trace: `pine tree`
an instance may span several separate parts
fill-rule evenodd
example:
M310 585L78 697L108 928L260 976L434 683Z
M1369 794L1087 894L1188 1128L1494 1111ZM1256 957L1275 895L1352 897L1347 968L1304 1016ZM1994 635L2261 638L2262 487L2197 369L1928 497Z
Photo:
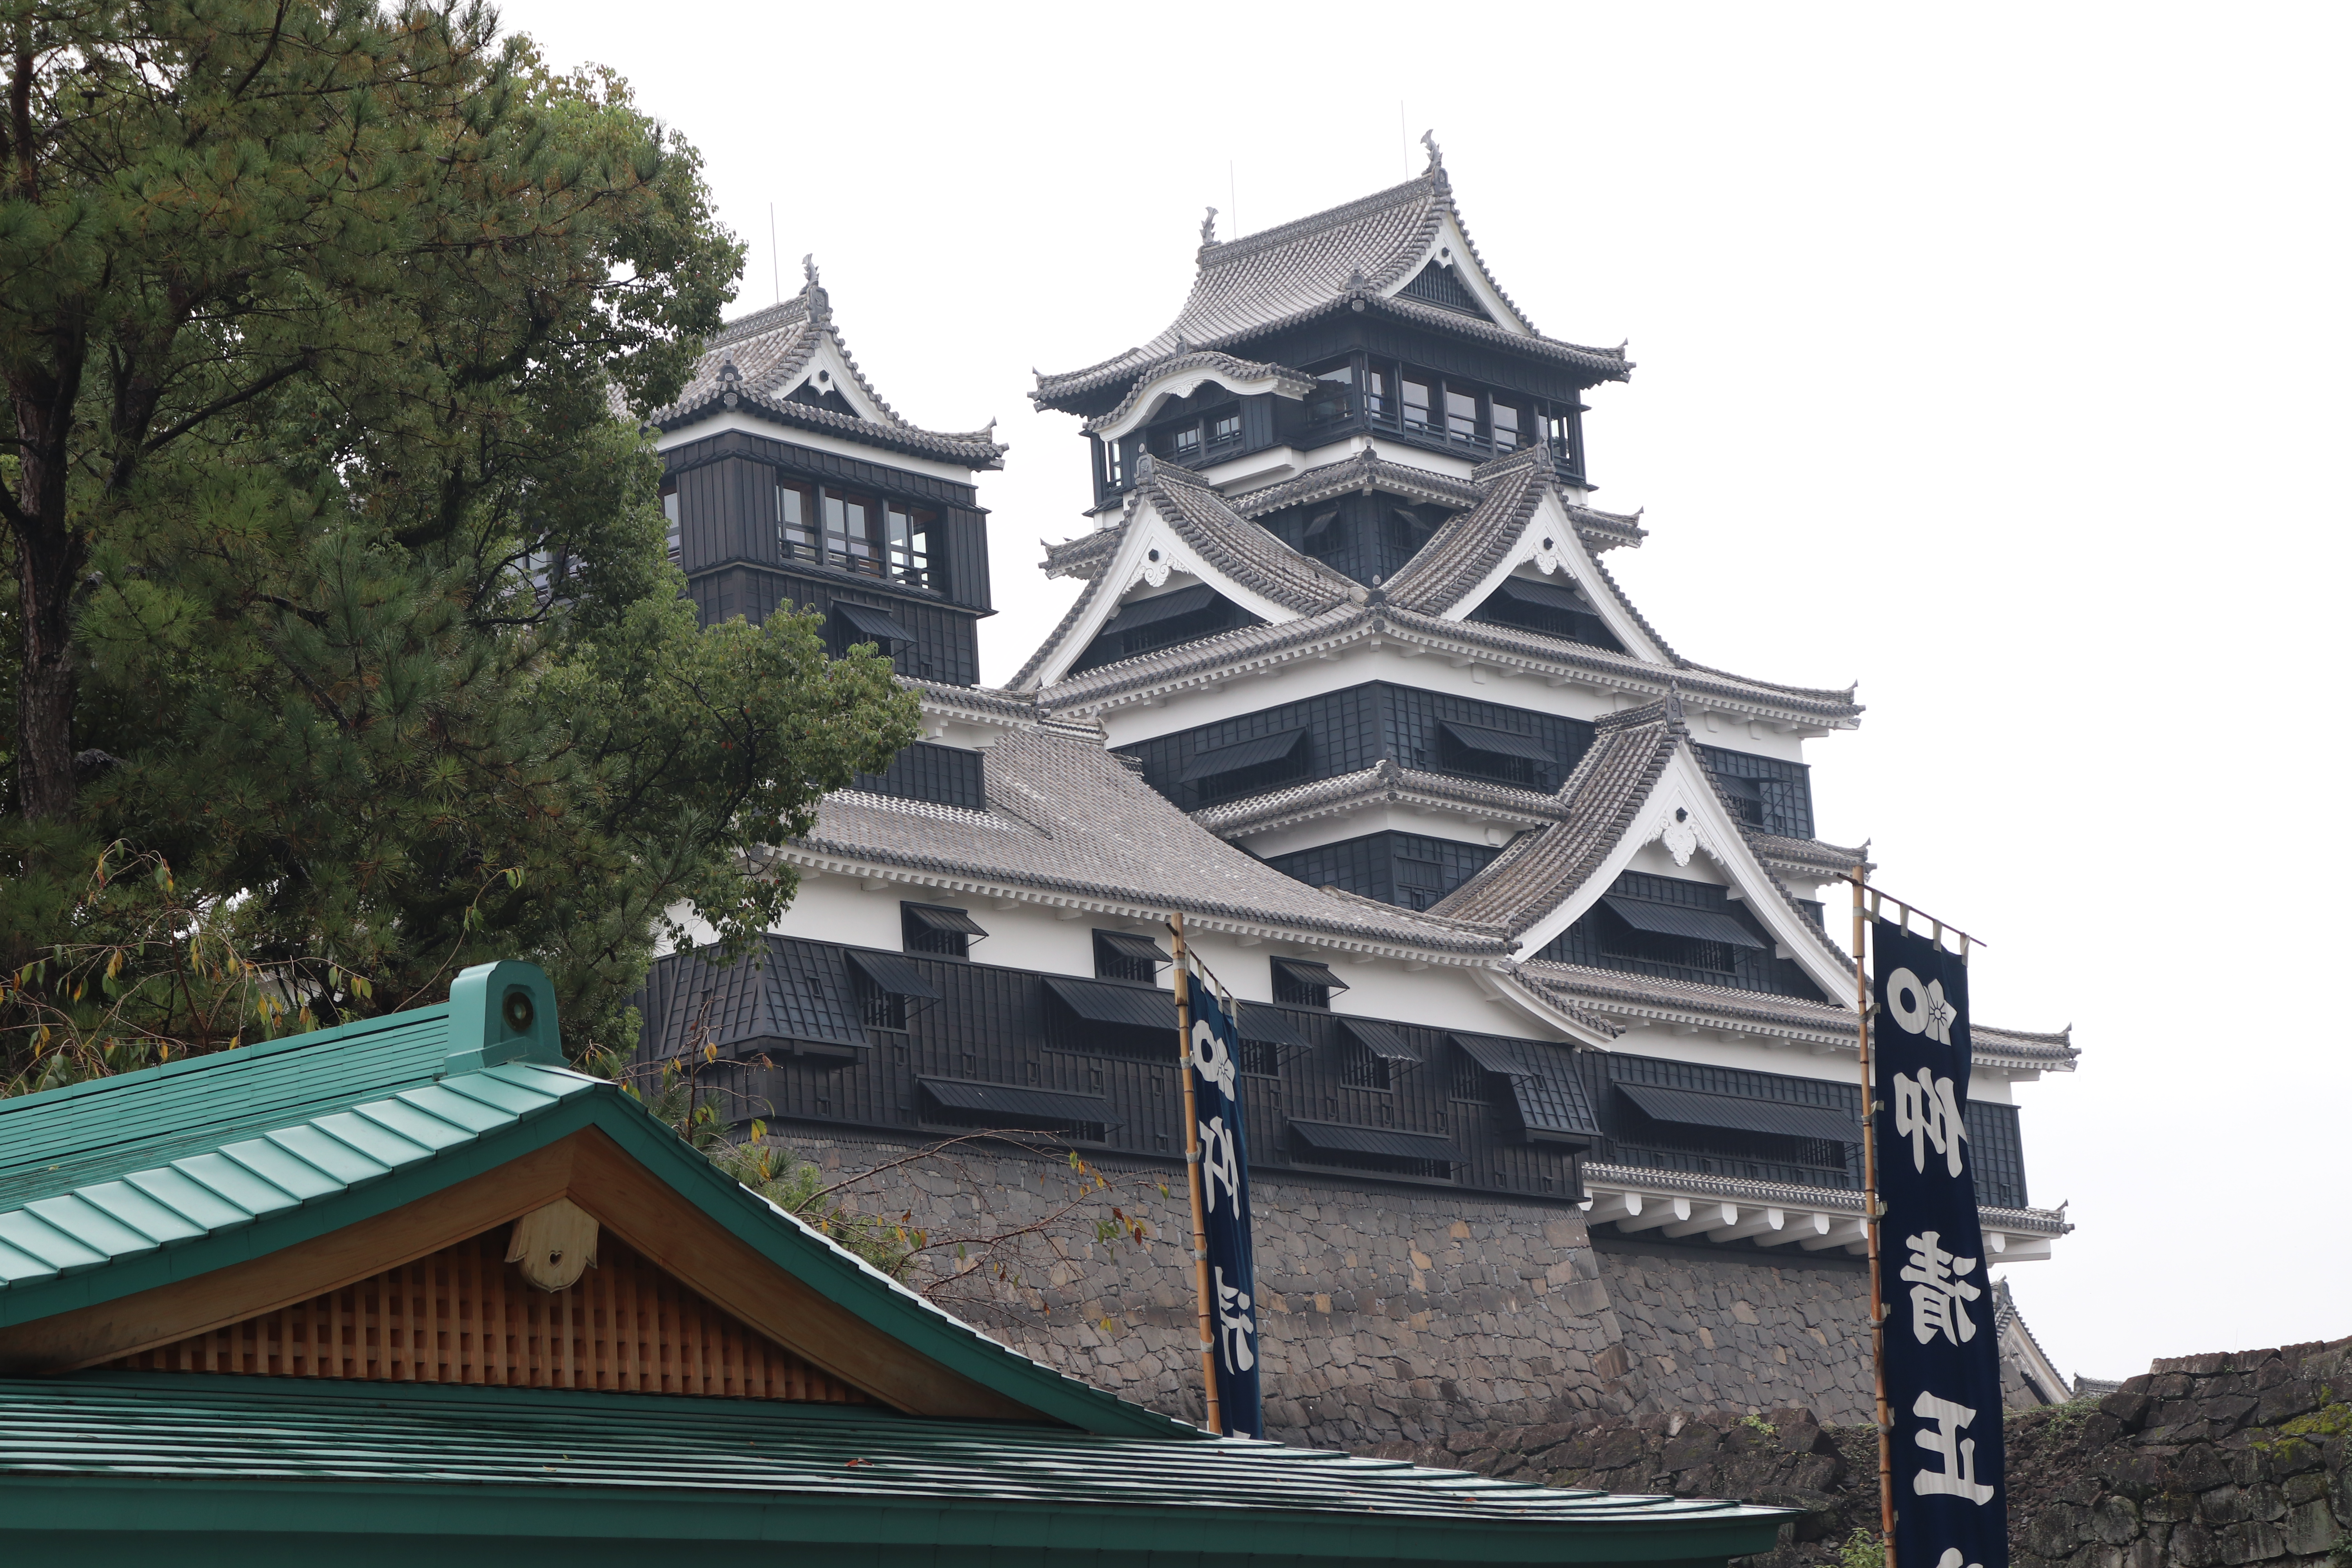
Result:
M674 396L740 269L740 248L714 221L694 150L641 113L610 73L554 74L482 9L192 0L142 4L5 5L13 111L0 132L0 374L17 430L0 504L17 598L6 623L16 720L2 777L13 808L0 833L0 1066L21 1087L433 1001L466 963L523 955L551 969L573 1046L614 1045L657 935L688 914L739 945L768 923L793 890L789 872L761 873L759 848L811 827L815 799L912 739L916 707L878 657L826 659L812 616L700 628L665 552L656 458L628 417Z

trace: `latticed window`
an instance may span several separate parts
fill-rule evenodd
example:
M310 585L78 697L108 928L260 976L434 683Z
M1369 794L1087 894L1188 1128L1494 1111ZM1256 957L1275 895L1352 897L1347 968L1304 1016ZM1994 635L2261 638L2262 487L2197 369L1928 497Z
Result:
M951 958L968 958L970 941L988 934L966 911L951 907L908 903L901 903L904 944L908 952Z
M1465 1051L1457 1048L1452 1052L1449 1098L1457 1100L1485 1102L1489 1092L1486 1070Z
M1097 975L1100 978L1156 984L1160 966L1173 961L1151 938L1136 933L1098 930L1093 932Z
M1349 988L1326 964L1312 961L1276 957L1271 961L1274 998L1276 1005L1328 1010L1332 993Z
M1340 1082L1345 1087L1389 1091L1393 1088L1393 1068L1391 1061L1360 1044L1352 1044L1341 1062Z

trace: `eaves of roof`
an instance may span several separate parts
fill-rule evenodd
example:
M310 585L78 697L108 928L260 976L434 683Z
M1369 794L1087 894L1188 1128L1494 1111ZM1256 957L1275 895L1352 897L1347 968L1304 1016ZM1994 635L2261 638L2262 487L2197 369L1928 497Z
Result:
M780 424L828 432L879 448L957 462L977 468L999 468L1005 446L992 440L993 426L973 432L933 432L912 425L897 413L863 374L834 320L829 299L812 268L803 289L793 298L726 324L710 340L676 401L646 416L647 423L666 430L677 429L737 406ZM880 414L878 422L793 401L785 396L823 342L831 344L864 401Z
M989 752L989 811L945 816L883 797L835 794L821 804L815 830L777 851L790 860L826 872L864 877L907 871L907 879L1007 898L1140 914L1181 910L1191 918L1345 948L1453 963L1496 963L1510 952L1502 931L1320 889L1292 879L1202 829L1103 749L1099 731L1059 732L1043 723L1006 733Z
M0 1384L0 1542L66 1551L118 1531L217 1562L212 1549L259 1538L326 1543L405 1540L449 1568L537 1560L614 1562L675 1553L677 1542L887 1564L1085 1557L1108 1568L1194 1568L1244 1562L1586 1564L1713 1561L1769 1549L1789 1510L1733 1503L1554 1488L1232 1437L1181 1443L993 1423L913 1419L818 1405L574 1391L149 1374Z
M1146 456L1139 462L1137 488L1129 494L1125 515L1109 533L1113 552L1146 503L1211 568L1239 587L1302 616L1312 616L1366 594L1364 589L1325 563L1290 548L1265 530L1234 513L1223 496L1193 471ZM1123 593L1127 584L1111 584L1097 574L1013 679L1013 688L1024 689L1073 635L1103 593Z
M1061 405L1140 375L1176 353L1223 349L1340 310L1380 313L1570 366L1595 381L1623 379L1632 369L1622 350L1600 350L1517 331L1390 293L1424 257L1445 219L1453 219L1483 277L1494 283L1454 205L1446 172L1434 162L1421 176L1353 202L1222 244L1203 244L1192 289L1173 323L1150 342L1077 372L1039 375L1031 398L1042 407ZM1523 312L1494 284L1507 309L1534 333Z
M1646 1017L1664 1022L1692 1022L1767 1035L1778 1033L1844 1049L1856 1047L1854 1016L1851 1007L1542 960L1528 960L1516 966L1515 974L1542 990L1604 1007L1617 1016ZM1979 1066L2039 1070L2072 1071L2080 1053L2065 1034L2038 1035L1975 1023L1971 1027L1973 1059Z
M1515 840L1499 857L1433 906L1433 910L1450 918L1496 922L1518 936L1551 911L1563 899L1590 881L1622 841L1683 738L1680 723L1664 703L1604 718L1593 741L1558 793L1561 818L1550 826Z
M1612 1190L1628 1190L1775 1205L1860 1215L1865 1207L1861 1190L1767 1181L1644 1166L1631 1166L1588 1161L1581 1167L1588 1184ZM1979 1212L1987 1228L2011 1233L2053 1237L2070 1233L2074 1227L2059 1211L1979 1205Z
M1402 766L1385 757L1370 767L1208 806L1192 813L1193 820L1211 832L1228 837L1263 832L1328 816L1350 814L1381 803L1438 805L1477 812L1526 827L1544 826L1562 819L1563 810L1556 795Z
M979 469L1002 468L1002 458L1010 446L993 441L992 429L971 433L936 433L904 425L882 425L787 398L770 399L736 390L719 390L693 401L674 404L647 422L666 431L684 428L733 408L783 426L821 431L879 449L957 462Z
M1382 636L1451 655L1466 654L1498 667L1577 679L1653 700L1675 690L1727 712L1746 711L1773 721L1848 728L1864 710L1844 692L1780 687L1733 678L1696 677L1597 647L1514 626L1420 614L1387 603L1373 590L1367 604L1345 603L1294 621L1243 627L1076 672L1037 691L1043 708L1071 710L1261 670L1295 658ZM1024 672L1024 679L1065 635L1089 601L1084 594Z
M1827 878L1844 879L1857 864L1864 866L1865 873L1876 868L1868 858L1868 847L1843 847L1822 841L1750 831L1748 837L1759 858L1778 869L1821 874ZM1840 918L1837 910L1830 910L1826 918Z
M1075 538L1058 542L1040 540L1046 552L1041 567L1047 577L1073 576L1090 580L1103 569L1116 551L1120 535L1118 526L1095 529Z
M1253 520L1283 509L1369 489L1398 495L1417 502L1466 510L1478 504L1482 494L1475 486L1454 477L1384 459L1369 448L1345 459L1310 468L1289 479L1232 497L1230 503L1237 514Z
M1514 352L1563 366L1590 379L1588 384L1628 380L1633 366L1622 349L1601 349L1538 336L1523 336L1457 312L1403 298L1384 297L1368 288L1356 287L1259 323L1183 346L1232 351L1248 343L1344 311L1383 315L1454 337L1465 337L1506 352ZM1039 375L1037 386L1028 395L1039 408L1060 408L1093 391L1140 380L1176 348L1173 342L1163 348L1138 349L1087 369L1062 375Z
M1272 381L1280 394L1295 400L1304 399L1315 391L1316 379L1303 371L1269 362L1245 361L1220 352L1198 351L1175 353L1149 367L1118 405L1105 414L1087 421L1084 429L1088 435L1114 426L1126 418L1147 387L1169 376L1194 370L1213 371L1234 379L1253 382Z

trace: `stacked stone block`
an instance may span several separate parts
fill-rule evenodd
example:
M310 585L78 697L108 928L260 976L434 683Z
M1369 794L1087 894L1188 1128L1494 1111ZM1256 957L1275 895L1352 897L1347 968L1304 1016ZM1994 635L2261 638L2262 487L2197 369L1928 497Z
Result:
M1861 1259L1739 1248L1695 1249L1618 1240L1603 1236L1599 1255L1601 1275L1630 1353L1639 1356L1650 1410L1744 1413L1801 1405L1830 1424L1865 1422L1873 1418L1873 1376L1869 1346L1867 1265Z
M2013 1495L2012 1542L2020 1568L2229 1568L2253 1563L2315 1568L2331 1556L2352 1561L2352 1476L2345 1463L2352 1429L2352 1339L2327 1343L2159 1361L2106 1397L2072 1431L2050 1426L2012 1445Z

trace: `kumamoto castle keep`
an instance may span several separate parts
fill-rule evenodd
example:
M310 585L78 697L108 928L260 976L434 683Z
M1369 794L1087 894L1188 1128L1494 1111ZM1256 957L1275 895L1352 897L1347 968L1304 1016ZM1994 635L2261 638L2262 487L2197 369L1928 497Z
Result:
M1622 591L1605 560L1646 538L1641 518L1591 507L1585 396L1631 374L1626 354L1542 336L1475 249L1435 148L1422 176L1336 209L1224 242L1204 223L1192 293L1159 336L1081 369L1038 375L1032 399L1066 416L1093 455L1086 530L1046 549L1044 570L1086 586L1003 688L980 686L975 625L991 611L991 563L973 477L1003 460L991 432L936 433L902 419L857 367L814 268L798 296L730 324L677 403L647 415L665 457L673 551L707 619L762 616L781 601L822 611L837 648L872 643L921 695L925 732L885 772L825 799L812 836L775 848L803 886L764 952L726 967L686 952L659 962L645 991L643 1061L717 1058L730 1106L838 1173L887 1168L860 1200L928 1227L961 1224L969 1200L902 1160L971 1129L1023 1130L1106 1171L1183 1173L1168 919L1181 912L1194 952L1238 997L1268 1436L1351 1449L1576 1416L1805 1406L1837 1423L1873 1419L1853 970L1822 902L1867 855L1817 837L1805 747L1862 722L1856 691L1780 684L1691 663ZM1171 1247L1083 1249L1030 1279L993 1334L1072 1375L1171 1414L1199 1417L1190 1258ZM1977 1025L1966 1121L1990 1264L2046 1258L2069 1226L2032 1198L2012 1086L2075 1065L2068 1034ZM1070 1178L1055 1157L965 1152L963 1169L1000 1193L1003 1225L1043 1213ZM2027 1404L2073 1395L2000 1291L2006 1397Z
M550 973L515 957L465 967L446 1000L0 1100L0 1563L595 1568L726 1561L818 1568L2112 1568L2319 1567L2351 1510L2342 1389L2352 1342L2188 1360L2092 1393L2043 1355L1992 1267L2048 1258L2071 1226L2031 1194L2014 1087L2076 1064L2071 1037L1969 1017L1969 937L1865 883L1870 852L1818 835L1806 748L1862 722L1855 689L1782 685L1689 661L1604 564L1647 538L1640 515L1595 509L1584 401L1632 362L1538 333L1487 269L1433 144L1418 178L1256 235L1201 237L1192 291L1158 337L1034 386L1092 454L1086 525L1044 557L1080 591L1003 686L982 685L977 640L993 572L976 480L1008 447L909 424L860 371L819 281L719 331L671 406L625 412L659 447L670 552L706 624L814 609L835 654L877 650L920 700L920 738L817 804L813 829L754 858L800 885L780 924L735 957L688 942L656 960L637 1000L642 1036L583 1068L568 1059ZM2045 1450L2077 1436L2098 1453L2062 1481Z

